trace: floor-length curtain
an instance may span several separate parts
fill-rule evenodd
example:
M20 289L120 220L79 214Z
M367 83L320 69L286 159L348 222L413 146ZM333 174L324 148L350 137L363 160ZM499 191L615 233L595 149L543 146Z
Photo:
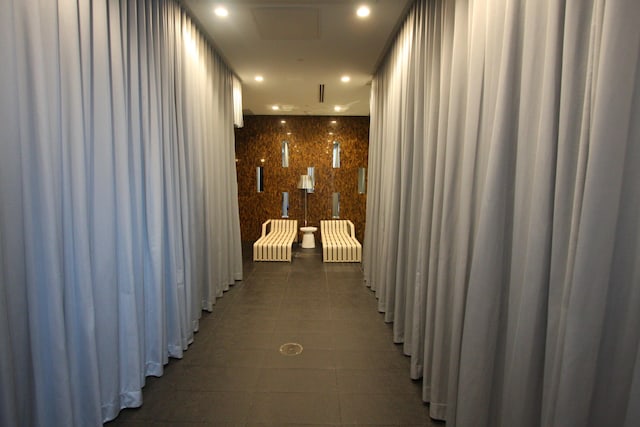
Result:
M459 426L630 426L640 424L640 330L636 327L640 318L640 119L640 4L633 1L424 0L416 2L372 83L369 182L364 259L366 283L375 291L387 321L393 321L394 338L411 358L411 377L423 379L423 398L430 403L431 416Z
M193 340L202 308L208 309L229 285L243 277L233 139L233 76L177 4L171 1L7 1L0 16L0 55L5 59L0 71L0 349L0 425L95 426L115 417L121 408L142 405L142 389L147 375L161 375L169 357L179 357Z

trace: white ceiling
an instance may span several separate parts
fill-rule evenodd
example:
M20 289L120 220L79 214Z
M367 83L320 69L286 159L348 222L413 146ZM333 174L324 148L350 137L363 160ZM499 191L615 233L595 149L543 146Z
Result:
M243 108L246 114L269 115L334 115L365 116L369 114L369 95L371 78L406 12L412 0L279 0L182 0L182 3L199 23L216 49L243 82ZM356 17L356 8L364 3L371 8L371 15L364 19ZM221 4L230 12L226 18L217 17L213 9ZM320 84L324 84L324 102L320 102ZM342 75L348 75L352 78L347 84L340 81ZM262 83L254 81L256 74L265 78ZM280 111L273 111L272 105L279 105ZM343 108L339 113L333 109L336 105Z

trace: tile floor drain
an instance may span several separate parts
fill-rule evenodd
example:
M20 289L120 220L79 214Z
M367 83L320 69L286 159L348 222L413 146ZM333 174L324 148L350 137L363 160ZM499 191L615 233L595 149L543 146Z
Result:
M303 350L303 346L297 343L286 343L282 345L281 345L279 350L281 354L288 356L295 356L301 354Z

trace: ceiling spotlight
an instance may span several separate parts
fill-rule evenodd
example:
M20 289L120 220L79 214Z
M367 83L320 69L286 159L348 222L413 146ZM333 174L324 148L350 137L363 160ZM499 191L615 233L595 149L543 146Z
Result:
M228 15L228 11L225 7L219 6L214 11L215 14L220 17L227 17Z
M341 81L345 83L350 81L350 77L346 75L341 77Z
M334 111L339 112L343 109L339 106L335 106L334 109Z
M264 80L263 76L259 75L255 76L255 81L260 82L262 82Z
M362 5L364 6L360 6L357 10L357 16L362 18L366 17L370 15L370 9L366 6Z
M276 111L280 109L281 108L277 105L274 105L270 108L272 108L272 110Z

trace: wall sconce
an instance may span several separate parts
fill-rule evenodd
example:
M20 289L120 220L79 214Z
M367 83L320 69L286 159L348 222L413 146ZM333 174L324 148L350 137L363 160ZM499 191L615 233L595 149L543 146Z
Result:
M311 179L312 184L312 188L306 191L309 193L314 193L315 187L315 167L311 166L307 168L307 174Z
M340 218L339 211L339 205L340 193L338 192L334 192L332 196L332 218L335 219Z
M285 140L286 141L282 141L281 146L282 163L282 167L288 167L289 165L289 142Z
M264 191L264 167L260 166L259 165L256 169L257 188L257 192L260 193Z
M304 190L304 209L305 211L304 222L305 228L307 225L307 194L309 190L313 188L313 181L309 175L301 175L297 186L299 190L300 189Z
M289 209L289 193L287 192L282 192L282 218L287 218L289 217L288 213Z
M358 193L361 194L365 194L366 192L366 168L362 167L361 166L358 170Z
M332 158L332 167L335 168L340 168L340 144L338 141L334 141L333 143Z

